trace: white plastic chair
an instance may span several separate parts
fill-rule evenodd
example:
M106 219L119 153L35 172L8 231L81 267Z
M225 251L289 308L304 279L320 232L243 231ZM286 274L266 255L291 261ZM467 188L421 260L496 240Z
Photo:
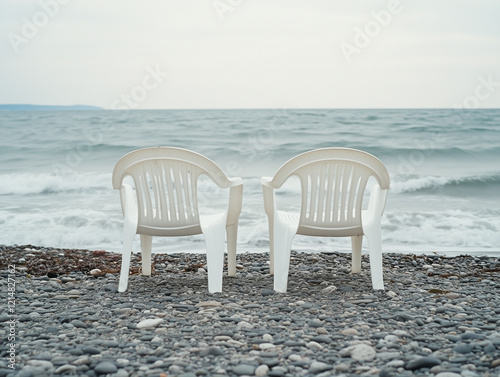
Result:
M197 153L185 149L166 147L155 147L136 150L126 155L119 160L114 168L112 180L114 189L120 189L121 202L124 220L122 264L118 291L123 292L127 290L132 245L135 234L141 234L142 275L151 275L151 256L152 236L184 236L201 234L205 235L208 273L208 292L222 292L225 232L227 233L228 275L233 277L236 272L236 250L238 221L241 210L243 185L241 178L229 179L213 161ZM225 211L214 215L200 216L198 209L197 186L199 175L206 175L220 188L229 190L228 206ZM135 196L132 186L122 181L128 176L132 177L135 187Z
M382 263L381 240L381 219L390 182L389 174L382 162L369 153L349 148L323 148L303 153L291 159L280 168L274 177L262 177L261 181L263 189L264 204L269 223L270 247L270 271L274 276L274 291L279 292L286 292L287 287L292 239L296 234L312 236L335 237L351 237L352 251L352 273L361 272L361 258L362 236L366 236L368 240L372 282L373 289L384 289ZM275 200L275 190L279 189L292 176L297 176L301 184L301 205L300 214L278 210ZM378 184L374 184L371 192L367 209L363 210L362 204L364 191L370 177L374 177Z

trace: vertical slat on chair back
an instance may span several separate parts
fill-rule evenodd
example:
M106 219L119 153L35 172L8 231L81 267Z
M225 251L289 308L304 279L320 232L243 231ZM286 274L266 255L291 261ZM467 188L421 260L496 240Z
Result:
M320 227L352 227L361 225L361 216L363 195L366 185L371 173L365 166L351 161L331 160L332 161L315 162L302 167L295 173L301 178L302 190L301 217L300 224L305 226Z
M158 227L179 227L199 224L199 215L197 201L197 180L202 171L196 165L183 161L163 159L154 159L140 162L131 167L129 171L134 179L136 188L139 214L139 224L143 226Z

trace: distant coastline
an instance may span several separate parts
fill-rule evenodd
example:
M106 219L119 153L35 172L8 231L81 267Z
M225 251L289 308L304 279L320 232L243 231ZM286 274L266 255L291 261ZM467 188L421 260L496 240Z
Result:
M20 104L0 104L0 111L58 111L63 110L68 111L76 111L99 110L104 110L103 108L95 106L83 105L72 105L68 106L54 105L42 105Z

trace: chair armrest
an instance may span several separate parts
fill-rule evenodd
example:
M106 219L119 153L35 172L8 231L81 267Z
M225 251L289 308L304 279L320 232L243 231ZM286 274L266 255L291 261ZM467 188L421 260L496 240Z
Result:
M367 219L374 219L377 217L381 217L383 213L385 206L388 191L387 189L381 190L379 186L376 183L372 188L370 194L368 206L366 213Z
M230 186L228 187L235 187L233 186L243 185L243 181L242 178L238 177L234 177L232 178L228 178L229 182L230 180Z
M132 187L128 184L123 183L120 190L120 195L122 210L122 212L125 218L133 220L137 222L138 220L138 211L137 204L135 200Z
M242 208L243 186L243 179L239 178L229 178L230 183L229 190L230 188L229 195L228 204L227 225L233 225L238 224L239 218L240 213Z
M272 219L277 210L276 206L275 197L275 190L270 184L273 178L269 177L261 177L261 181L263 193L264 207L266 213L269 218Z

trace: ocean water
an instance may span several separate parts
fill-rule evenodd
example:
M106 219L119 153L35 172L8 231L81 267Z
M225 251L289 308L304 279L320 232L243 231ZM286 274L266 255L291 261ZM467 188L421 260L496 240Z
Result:
M375 155L387 166L391 177L391 186L382 223L383 252L500 255L500 110L418 110L313 110L278 109L270 110L46 111L0 111L0 245L27 244L65 248L102 249L121 252L122 218L119 195L111 186L111 172L118 159L132 150L152 146L175 146L194 150L212 159L229 175L244 178L244 197L238 237L238 252L268 252L267 219L263 209L260 177L273 175L282 164L299 153L322 147L348 147L362 149ZM309 252L350 251L350 240L346 238L323 238L296 236L292 249ZM154 238L154 251L203 251L203 236L176 238ZM200 205L208 211L224 204L224 194L219 192L206 180L200 184ZM299 190L290 183L278 194L278 202L289 209L298 208ZM133 250L141 250L137 237Z

